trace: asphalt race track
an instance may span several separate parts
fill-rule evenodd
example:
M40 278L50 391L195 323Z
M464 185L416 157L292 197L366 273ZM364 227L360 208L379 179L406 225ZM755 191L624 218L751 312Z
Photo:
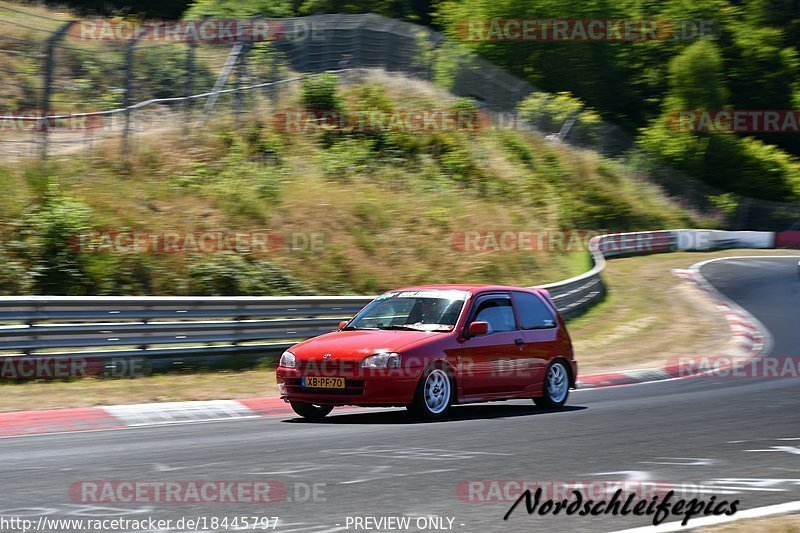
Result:
M571 393L568 409L548 413L525 401L456 407L452 419L442 423L413 423L402 410L336 410L324 423L306 423L291 417L135 428L116 430L0 439L2 458L2 514L78 518L272 516L281 518L276 531L347 531L347 517L428 516L452 518L452 531L612 531L651 525L652 516L529 516L521 504L506 522L502 519L512 502L475 502L458 489L471 480L648 480L668 486L687 484L703 487L697 498L738 499L740 510L800 500L800 379L702 377ZM762 321L773 336L771 356L800 356L800 279L796 258L744 258L712 262L701 269L711 283ZM99 505L75 503L68 494L71 484L83 480L200 480L272 480L286 485L288 501L273 504Z

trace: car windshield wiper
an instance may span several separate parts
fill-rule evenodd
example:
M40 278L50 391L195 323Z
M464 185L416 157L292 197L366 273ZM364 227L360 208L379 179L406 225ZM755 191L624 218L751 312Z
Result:
M401 330L422 331L427 332L436 331L441 332L446 331L450 331L452 327L449 328L446 326L438 324L407 324L403 325L397 325L379 326L378 329L387 330Z
M341 330L375 330L379 328L372 328L356 326L347 326Z

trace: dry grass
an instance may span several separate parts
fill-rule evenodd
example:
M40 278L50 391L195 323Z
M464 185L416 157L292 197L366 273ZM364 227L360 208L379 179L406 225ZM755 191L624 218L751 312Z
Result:
M3 20L3 36L34 41L45 41L49 34L57 30L62 25L73 18L70 13L59 11L44 7L31 5L23 5L12 2L0 2L0 14Z
M244 139L235 135L233 122L219 120L185 140L179 132L152 131L136 136L136 151L128 165L123 165L118 142L99 143L86 158L76 156L45 170L29 162L28 174L57 177L63 191L92 207L94 226L107 229L200 231L206 229L246 230L268 228L290 238L294 234L324 234L324 249L319 255L285 249L269 257L320 294L341 292L369 294L400 285L442 282L482 282L533 285L569 277L581 271L585 262L573 253L467 253L455 250L450 243L453 232L519 229L539 231L563 228L609 229L609 225L629 229L690 225L688 214L626 175L624 170L590 152L555 146L536 136L517 132L490 130L474 134L422 135L421 154L394 164L383 160L374 152L368 152L362 169L347 158L351 156L324 148L318 135L278 134L271 130L270 111L261 109L261 138L278 144L282 163L278 169L235 153L249 150ZM456 99L427 84L375 71L342 85L343 98L355 107L368 91L382 93L399 108L449 105ZM12 221L36 195L22 178L23 164L0 176L9 186L8 208L0 216ZM455 147L473 169L467 184L449 175L434 155L437 142ZM156 257L165 270L180 276L185 272L186 257ZM265 181L272 181L278 191L268 198L259 192ZM348 169L345 177L330 176L325 171L332 164ZM287 94L280 107L297 107L296 95ZM518 150L526 151L529 162L520 159ZM256 127L252 122L238 132Z
M727 250L711 253L680 252L667 254L616 259L610 261L605 277L609 290L605 301L569 325L582 371L638 367L659 367L670 356L692 354L719 354L731 337L723 314L701 293L672 274L671 269L683 269L706 259L739 255L792 255L785 250Z

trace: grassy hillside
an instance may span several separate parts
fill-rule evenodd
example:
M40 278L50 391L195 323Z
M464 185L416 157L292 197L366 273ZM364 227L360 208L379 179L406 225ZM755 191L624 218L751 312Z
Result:
M371 293L397 285L427 282L486 282L530 284L556 280L585 269L585 253L468 253L452 249L452 233L466 230L545 229L632 230L692 225L692 218L648 186L625 176L617 165L589 152L576 152L524 132L492 129L470 132L293 133L276 131L270 111L262 108L237 129L228 119L216 119L185 137L177 130L137 135L135 155L123 162L116 141L52 163L31 162L0 167L2 242L0 259L6 267L0 277L0 292L63 294L212 294ZM317 250L283 248L267 255L227 254L139 254L81 253L69 247L69 236L92 229L142 231L254 230L267 228L287 238L313 236L323 243ZM461 109L468 105L429 85L376 73L359 79L317 81L285 92L279 107L293 109L318 105L326 99L343 110Z
M428 65L440 83L459 83L451 71L456 65L471 64L453 43L468 47L484 58L549 92L532 95L537 106L557 92L571 97L552 101L548 111L537 109L535 114L547 116L545 133L556 132L578 104L597 119L595 126L614 147L632 143L648 164L644 169L654 175L668 167L670 176L689 175L725 192L781 202L800 201L800 138L793 129L732 131L725 127L694 131L677 128L671 118L680 112L706 110L796 110L800 104L800 17L791 0L774 2L705 0L688 5L680 0L656 3L628 2L598 5L582 0L490 3L476 0L404 3L399 1L358 0L344 3L332 0L262 2L258 0L203 0L192 3L183 16L249 17L256 14L271 17L315 13L372 12L433 25L451 36L451 43L420 53L415 62ZM45 38L76 14L0 0L0 72L6 75L0 86L1 107L17 110L37 109L43 98ZM69 34L55 49L51 110L62 112L105 110L121 106L126 75L125 44L81 39ZM593 19L658 21L668 38L642 41L538 42L506 42L502 40L464 40L459 29L467 19ZM134 56L132 101L185 95L190 78L194 93L210 90L230 47L205 43L198 48L188 76L185 44L145 42L138 46ZM154 4L148 0L139 0L116 12L112 3L75 2L81 16L121 16L128 13L178 13L182 1ZM267 43L258 43L249 56L250 77L263 81L264 73L285 67ZM583 138L574 130L568 139L594 148L601 144L597 138ZM705 30L692 33L692 24L703 22ZM623 127L601 126L600 117Z

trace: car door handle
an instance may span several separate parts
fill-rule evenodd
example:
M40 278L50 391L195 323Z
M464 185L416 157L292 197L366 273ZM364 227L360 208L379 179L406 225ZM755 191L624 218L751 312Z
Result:
M515 339L515 344L519 346L523 345L525 341L522 339Z

